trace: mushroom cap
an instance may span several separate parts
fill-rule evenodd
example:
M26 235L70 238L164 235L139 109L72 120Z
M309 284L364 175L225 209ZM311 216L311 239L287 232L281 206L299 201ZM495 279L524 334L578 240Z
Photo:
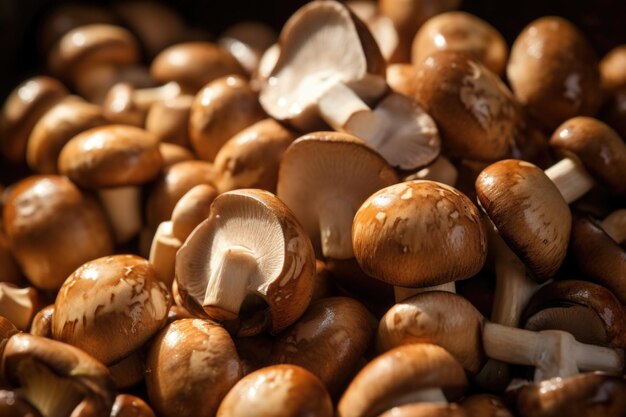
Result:
M189 149L190 145L190 140L188 128L192 104L195 98L190 95L181 95L164 101L158 101L151 106L146 116L145 125L145 129L153 134L160 143L170 143L179 145Z
M522 116L521 109L511 93L498 76L478 62L462 52L445 50L433 53L417 67L417 87L414 98L435 121L439 129L443 145L449 152L462 158L481 161L491 161L501 159L509 154L519 132Z
M277 333L293 323L304 313L311 300L315 275L315 259L311 242L291 211L274 195L263 190L243 189L222 194L214 200L209 217L197 227L178 251L176 258L176 280L185 305L191 312L225 321L237 317L244 299L232 299L221 293L205 302L208 288L228 288L230 284L241 288L246 294L255 295L263 299L268 309L266 315L271 333ZM253 263L247 277L237 277L248 282L229 284L221 279L236 279L219 275L227 262L234 264L241 259L230 260L232 251L242 251L246 252L246 259Z
M199 224L207 218L209 214L211 205L218 194L217 190L213 187L207 184L201 184L194 187L185 194L176 204L172 213L171 219L173 236L183 243L195 228Z
M384 187L394 184L398 181L395 172L381 156L356 137L345 133L331 132L315 132L299 138L289 146L283 155L278 175L277 195L294 213L312 240L317 253L321 253L320 213L328 208L329 202L337 201L344 205L350 213L344 220L351 220L358 208L368 196Z
M121 390L135 386L144 381L145 369L145 355L142 347L120 360L108 366L108 369L116 389Z
M52 339L52 319L54 312L54 304L50 304L37 312L32 321L29 333L36 336L44 337Z
M279 168L284 152L295 139L294 133L271 118L259 121L237 133L221 147L215 158L214 165L217 189L221 192L244 188L259 188L272 192L276 192Z
M264 113L258 101L258 97L245 79L239 76L228 76L216 79L207 84L196 94L191 110L189 121L189 130L191 145L199 158L209 161L213 161L219 150L231 137L252 124L264 118Z
M271 27L264 23L252 21L244 21L233 25L226 29L221 35L218 44L236 58L249 74L254 74L258 67L261 57L265 51L277 41L277 34Z
M475 416L486 417L513 417L512 413L501 398L497 396L489 394L476 394L465 397L460 403L460 405L465 412L471 417Z
M170 324L157 335L149 351L147 364L146 381L149 402L159 415L186 417L207 417L214 416L222 400L231 388L243 375L241 363L231 337L221 326L209 320L193 319L181 319Z
M626 143L611 127L599 120L589 117L576 117L566 121L556 129L549 142L551 147L573 154L582 161L587 171L601 184L613 194L622 195L626 194Z
M586 277L598 283L612 291L622 304L626 304L626 281L622 277L626 276L626 251L619 246L612 238L608 236L596 222L589 218L578 218L573 223L570 245L570 253L572 258L582 274Z
M604 118L609 125L619 133L622 137L626 137L626 85L618 90L608 99L608 103L606 107L606 111Z
M39 120L32 131L27 144L26 156L29 167L36 172L43 174L56 174L58 157L65 144L75 136L82 132L108 123L100 107L72 97L61 101L53 107L44 115Z
M376 321L369 311L358 301L347 297L329 297L314 302L300 319L274 343L269 363L293 364L303 367L316 375L332 395L338 395L353 374L372 340L376 327ZM320 357L329 359L320 362Z
M483 316L465 299L455 294L441 291L428 291L409 298L393 306L380 320L377 337L377 351L383 352L402 345L417 343L432 343L443 347L454 356L469 373L477 374L484 364L485 360L482 344L482 327L484 320Z
M412 46L412 61L414 65L418 65L434 52L440 50L451 50L464 52L496 74L502 74L508 58L508 47L502 35L491 25L478 17L471 14L459 11L451 11L434 16L422 25L415 36Z
M602 85L605 91L611 92L621 88L626 87L626 44L622 44L614 48L605 55L600 62L599 66L602 83Z
M531 22L518 36L512 46L507 69L507 76L515 95L531 114L551 130L567 119L579 115L594 115L600 107L602 98L597 58L591 45L580 31L568 21L560 17L546 16Z
M60 154L58 163L59 171L81 186L90 189L117 187L139 185L152 180L159 174L162 166L162 159L156 138L148 132L137 127L122 125L110 125L90 129L72 138L63 148Z
M563 261L567 252L571 226L571 212L563 197L554 184L540 168L526 161L514 160L503 160L490 165L482 171L476 180L475 186L478 200L504 240L534 274L537 281L544 281L554 275Z
M345 391L338 404L338 417L365 417L376 416L397 405L401 405L407 401L405 397L420 390L432 388L441 388L448 399L452 400L459 397L468 385L467 379L463 368L450 353L438 346L430 344L410 344L395 348L377 357L367 364L356 376Z
M623 416L626 408L626 380L622 377L610 376L599 373L586 373L566 378L554 378L536 384L526 385L517 393L516 404L518 414L522 417L555 417L559 416L586 417L598 416L613 417Z
M321 2L307 3L292 15L284 26L280 35L280 56L268 79L263 83L260 96L261 105L270 116L279 121L287 121L303 131L311 131L322 127L317 107L317 100L331 87L337 83L344 83L366 101L378 99L388 89L384 80L385 62L376 42L367 28L347 7L339 2Z
M60 288L66 278L78 267L89 260L112 253L113 249L112 236L103 211L93 198L84 193L66 177L58 176L31 176L15 184L9 193L4 210L4 226L15 257L25 275L33 285L40 289L51 290Z
M161 154L163 161L162 171L166 170L171 166L179 162L186 161L194 160L196 158L192 151L188 148L177 144L165 142L159 142L159 151Z
M429 287L471 277L480 271L486 259L487 249L486 234L477 208L466 196L454 188L434 181L415 180L386 187L370 196L359 208L354 218L352 237L355 256L363 271L369 275L390 284L405 287Z
M414 97L417 89L417 67L408 63L394 63L387 66L386 74L387 82L392 90L398 93L403 94L409 97Z
M178 83L185 94L195 94L204 86L215 79L229 75L238 75L245 77L245 71L234 57L226 51L211 42L193 42L179 43L163 50L155 57L150 67L151 74L155 81L162 84L173 81Z
M4 417L43 417L39 411L35 408L21 395L14 391L0 390L0 414Z
M25 159L27 144L31 132L38 120L53 106L70 93L57 79L45 76L37 76L26 80L16 87L7 98L2 108L0 119L0 136L2 153L7 160L14 164L22 164Z
M164 325L171 302L170 294L164 284L159 281L155 271L147 260L133 255L115 255L97 259L84 264L69 276L59 291L55 303L55 311L52 321L52 332L54 339L76 346L108 365L128 355L133 351L139 348Z
M34 317L41 308L44 307L44 296L33 287L19 287L11 283L0 282L0 315L8 319L21 331L27 331L30 327Z
M125 394L118 394L112 407L110 417L155 417L154 412L146 402L140 398L133 395Z
M0 357L1 359L5 347L8 340L15 334L19 332L17 328L6 318L0 315Z
M378 416L379 417L466 417L473 416L467 414L459 405L455 404L420 403L411 403L390 409L390 410Z
M217 417L287 417L299 415L305 416L328 417L333 417L333 408L330 396L321 381L309 371L298 366L282 364L260 369L242 378L228 393L218 409Z
M103 112L107 119L114 123L142 127L145 125L146 113L146 109L142 108L135 102L134 98L136 86L128 82L119 82L110 87L102 103Z

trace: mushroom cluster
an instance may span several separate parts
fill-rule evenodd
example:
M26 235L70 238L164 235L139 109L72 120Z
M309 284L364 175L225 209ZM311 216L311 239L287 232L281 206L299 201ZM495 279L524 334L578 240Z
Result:
M600 60L589 37L566 18L549 16L530 21L511 44L498 25L467 12L458 0L310 1L293 13L279 32L259 21L238 22L216 37L187 23L163 2L132 0L106 8L84 4L61 4L42 17L39 40L42 74L22 81L5 99L0 112L0 416L61 417L238 417L593 416L624 417L626 410L626 45L616 45Z

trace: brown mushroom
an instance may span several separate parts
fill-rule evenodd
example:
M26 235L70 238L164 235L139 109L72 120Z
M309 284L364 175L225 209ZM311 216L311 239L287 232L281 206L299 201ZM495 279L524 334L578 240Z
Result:
M55 310L52 320L52 333L54 338L78 347L108 365L121 359L140 347L164 325L171 302L171 297L164 284L159 281L155 272L147 260L133 255L114 255L87 262L70 275L59 291L55 304Z
M14 391L0 390L0 414L4 417L43 417L39 411L35 408L21 395Z
M125 394L118 394L112 407L110 417L155 417L155 414L148 404L140 398L133 395Z
M10 321L4 317L0 316L0 359L2 357L6 344L11 337L19 332L17 328ZM4 385L4 378L0 375L0 380Z
M8 283L0 282L0 315L8 319L20 330L25 330L29 329L34 317L43 306L44 298L35 288L31 287L20 288L12 284Z
M19 285L23 284L23 277L16 259L11 250L9 240L4 229L4 224L0 221L0 282L10 283L12 284ZM4 204L0 203L0 213L2 212ZM0 190L0 196L3 196L3 190Z
M413 403L395 407L384 413L379 415L378 417L467 417L472 415L467 413L461 407L456 404L419 403Z
M602 84L602 86L606 92L612 92L625 86L626 86L626 44L622 44L612 49L604 56L600 62L599 67Z
M143 127L146 123L147 113L152 105L159 102L167 102L181 95L181 88L177 83L171 82L158 87L140 89L130 83L124 82L113 85L104 99L103 106L104 114L108 120L114 123Z
M11 188L4 210L4 228L16 259L25 275L32 284L39 289L52 290L60 288L64 280L78 267L86 261L112 253L113 248L112 239L105 216L96 201L79 190L69 179L59 176L33 176L20 181Z
M221 35L217 42L217 44L229 52L241 65L249 74L254 74L258 68L261 57L266 50L276 42L277 36L273 29L267 25L260 22L250 21L238 23L227 28Z
M415 172L409 171L404 171L400 173L401 178L403 182L415 180L426 180L439 182L454 187L456 184L458 176L458 171L454 165L449 159L442 155L441 155L431 164Z
M33 335L48 338L53 338L52 333L52 319L54 312L54 304L51 304L38 311L36 315L33 317L29 333Z
M135 386L144 380L145 368L145 355L141 348L118 361L109 365L108 369L116 389L121 390Z
M469 417L514 417L510 409L506 406L502 398L489 394L474 394L463 399L460 403L461 408L466 412Z
M196 159L195 155L186 147L181 146L173 143L163 142L159 142L159 151L161 154L163 160L162 171L166 171L171 166L179 162L188 161ZM156 134L153 130L151 133Z
M189 95L181 95L165 101L158 101L151 106L146 116L145 125L145 129L155 135L159 143L169 143L179 145L186 148L190 148L190 139L188 127L193 100L193 96Z
M274 335L289 326L303 314L311 300L315 275L314 253L309 239L291 211L273 194L260 190L248 189L223 193L214 200L209 217L195 229L178 252L176 258L176 278L184 306L194 314L207 317L223 322L239 321L237 332L241 334L258 334L267 329Z
M207 184L201 184L194 187L185 194L177 203L172 213L172 234L183 243L197 226L208 217L211 205L219 193L211 186Z
M221 401L235 383L243 376L241 364L231 337L223 328L210 320L190 319L181 319L173 322L158 334L153 343L148 355L146 378L147 391L150 403L161 417L210 417L215 416Z
M231 389L222 402L217 412L217 417L286 417L304 415L323 417L333 417L333 407L330 397L320 380L308 371L300 367L292 365L276 365L263 368L244 377Z
M399 40L398 34L392 20L387 16L381 15L377 2L365 0L350 0L345 3L355 15L364 22L379 46L382 55L388 62L397 51Z
M395 63L387 66L386 75L387 82L392 91L405 95L409 97L414 97L417 89L417 67L408 63Z

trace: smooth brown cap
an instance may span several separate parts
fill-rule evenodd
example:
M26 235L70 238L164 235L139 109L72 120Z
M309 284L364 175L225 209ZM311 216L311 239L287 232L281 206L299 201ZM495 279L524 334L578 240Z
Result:
M196 159L195 155L187 148L176 144L164 142L160 142L158 146L163 160L162 170L165 171L171 166L179 162L188 161Z
M172 213L171 219L173 236L183 243L187 238L198 225L208 217L210 210L210 206L218 195L217 189L207 184L201 184L194 187L185 194L176 204Z
M172 81L179 83L184 93L189 94L195 94L204 86L215 79L229 75L237 75L246 76L245 71L232 55L210 42L187 42L170 46L159 53L152 62L150 69L152 77L159 83L166 83Z
M117 390L121 390L133 387L144 381L145 369L145 357L144 348L142 347L120 360L108 366L108 369L115 386Z
M555 185L540 168L526 161L514 160L503 160L490 165L480 173L475 184L478 200L504 240L534 274L537 281L544 281L554 275L562 263L567 252L571 226L571 213L569 207Z
M154 412L146 402L140 398L133 395L125 394L118 394L112 407L110 417L155 417Z
M189 121L189 134L192 147L199 158L209 161L213 161L221 147L233 136L254 123L263 119L265 114L258 101L258 97L245 79L239 76L228 76L216 79L205 86L196 94L191 110Z
M295 365L274 365L256 371L242 378L230 391L224 399L217 412L217 417L279 417L302 416L333 417L333 408L330 396L319 379L307 370Z
M159 174L162 164L162 159L156 138L148 132L137 127L121 125L111 125L90 129L73 138L65 145L60 154L58 163L60 172L67 176L82 187L93 189L136 185L140 185L153 179Z
M113 250L112 236L105 216L101 208L93 198L81 192L78 187L66 177L58 176L31 176L15 184L10 191L4 210L4 226L15 257L25 275L33 285L40 289L51 290L60 288L63 282L72 272L86 261L110 254Z
M472 415L467 414L459 405L455 404L420 403L411 403L413 404L402 405L398 407L395 407L377 417L471 417Z
M170 143L179 145L188 148L190 147L190 140L188 128L192 105L194 97L190 95L182 95L165 101L158 101L151 106L147 114L145 122L145 129L153 134L160 143Z
M367 364L356 376L345 391L339 402L337 412L338 417L364 417L375 416L395 406L402 404L402 398L423 389L440 388L449 400L457 399L463 392L468 384L465 373L461 365L445 350L438 346L430 344L409 344L391 350L379 356Z
M626 194L626 142L610 127L599 120L589 117L576 117L566 121L558 127L550 139L550 146L556 149L572 153L582 161L586 169L598 182L613 194L621 195Z
M32 321L29 333L36 336L44 337L52 339L52 331L51 327L52 319L54 312L54 303L41 309L35 316Z
M18 333L18 329L6 318L0 315L0 359L4 351L5 346L7 342L13 335Z
M512 46L507 69L508 79L516 96L532 115L544 124L548 129L552 129L569 118L580 115L594 115L598 110L602 101L597 57L585 36L570 22L560 17L544 16L530 23L518 36Z
M487 249L486 234L477 208L466 196L454 188L434 181L415 180L386 187L370 196L359 208L354 218L352 237L355 256L361 267L367 274L390 284L406 287L428 287L471 277L480 271L486 259Z
M605 55L600 62L600 73L603 87L607 92L611 92L621 88L626 87L626 44L622 44L614 48Z
M606 107L606 111L604 118L609 125L619 133L621 137L626 137L626 86L616 91L609 99Z

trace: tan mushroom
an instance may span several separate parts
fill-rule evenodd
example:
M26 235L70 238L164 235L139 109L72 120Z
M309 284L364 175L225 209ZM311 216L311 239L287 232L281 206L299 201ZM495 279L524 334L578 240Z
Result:
M512 411L506 406L502 398L489 394L474 394L463 399L460 403L460 405L465 412L471 417L477 416L486 417L513 417Z
M14 391L0 390L0 415L7 417L43 417L39 411L35 408L20 394Z
M120 82L111 87L104 99L103 104L103 111L107 119L114 123L143 127L146 123L147 113L152 105L159 102L167 102L181 95L181 88L176 82L170 82L159 87L147 88L137 88L133 84L125 82Z
M277 36L273 29L264 23L252 21L247 21L238 23L227 28L221 35L217 42L217 44L229 52L241 65L249 74L254 74L257 70L261 57L266 50L276 42Z
M161 154L163 160L162 171L166 171L171 166L179 162L188 161L196 159L195 155L186 147L181 146L173 143L163 142L159 142L159 151ZM156 134L153 129L150 133Z
M110 417L155 417L154 411L151 408L145 401L140 398L133 395L125 394L118 394L112 407Z
M143 382L146 368L145 363L145 354L142 347L140 349L131 353L123 359L109 365L108 369L116 389L120 390L129 388L137 385L142 382Z
M0 223L0 282L10 283L12 284L19 285L23 284L24 278L16 259L12 252L9 240L4 229L4 224ZM3 210L3 204L0 203L0 210ZM2 190L0 190L0 195L2 195Z
M145 125L145 129L155 135L159 143L167 143L179 145L185 148L190 148L190 139L188 127L193 100L193 96L189 95L181 95L165 101L158 101L151 105L146 116Z
M8 283L0 282L0 315L11 321L18 329L23 331L29 329L32 321L37 313L44 305L44 297L35 288L31 287L20 288Z
M468 417L472 415L467 413L459 405L455 404L418 403L412 403L392 408L378 417Z
M364 22L374 38L380 49L382 54L386 61L392 59L398 48L399 38L397 31L391 19L387 16L382 15L376 2L365 0L350 0L345 3L355 15Z
M4 317L0 316L0 358L2 357L6 344L11 337L19 332L17 328L7 319ZM4 377L0 377L0 380L4 383Z

